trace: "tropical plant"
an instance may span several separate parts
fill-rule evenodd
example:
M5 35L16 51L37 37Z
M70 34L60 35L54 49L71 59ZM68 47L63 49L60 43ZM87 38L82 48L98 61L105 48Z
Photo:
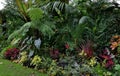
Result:
M12 60L17 59L20 51L18 50L20 49L13 48L11 49L7 49L5 53L4 52L4 57L7 59Z
M24 64L27 60L28 62L28 56L26 51L22 52L21 51L20 56L21 56L19 62L19 63Z
M1 56L5 55L7 59L17 59L19 53L19 62L26 66L33 68L35 67L37 69L44 72L50 74L48 75L61 76L77 76L81 75L90 76L90 75L95 76L99 75L102 76L109 76L113 74L112 71L117 71L116 74L117 75L120 66L115 64L119 64L119 51L120 47L119 42L119 36L120 32L119 29L120 13L118 5L115 5L115 3L109 2L106 0L71 0L73 1L65 0L6 0L7 4L4 9L0 11L0 21L1 25L0 30L1 35L0 36L1 42L0 40L1 46L0 44ZM21 53L20 53L13 51L16 49L10 49L8 48L13 48L15 47L19 48Z
M40 67L39 66L42 60L40 56L36 55L36 57L35 55L31 62L31 65L35 66L36 69Z

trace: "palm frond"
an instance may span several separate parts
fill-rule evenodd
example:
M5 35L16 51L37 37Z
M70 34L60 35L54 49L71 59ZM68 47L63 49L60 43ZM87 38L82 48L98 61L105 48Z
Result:
M29 8L28 11L27 11L31 19L31 20L35 21L33 20L38 20L42 18L43 16L43 11L39 8Z
M15 31L8 37L8 41L10 41L15 38L19 38L24 37L29 30L29 29L32 25L31 26L31 22L27 22L29 23L26 23L19 29Z

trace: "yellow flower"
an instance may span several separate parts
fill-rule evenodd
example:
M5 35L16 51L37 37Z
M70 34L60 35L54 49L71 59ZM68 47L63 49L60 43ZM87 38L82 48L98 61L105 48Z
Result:
M89 64L90 66L94 66L96 64L96 60L94 56L92 59L91 57Z
M83 49L79 54L81 56L86 56L86 54Z

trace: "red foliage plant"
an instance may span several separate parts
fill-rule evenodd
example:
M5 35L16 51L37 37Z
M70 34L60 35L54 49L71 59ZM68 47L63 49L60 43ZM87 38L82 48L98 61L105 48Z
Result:
M65 46L66 49L69 49L70 47L68 43L66 43Z
M112 58L114 58L114 55L110 53L110 52L107 48L103 50L103 54L100 55L101 58L105 60L106 60L105 65L106 68L112 68L112 67L114 64L114 62Z
M111 59L107 61L105 65L106 68L111 68L114 64L113 60Z
M50 56L54 59L55 59L59 58L59 54L60 54L58 49L51 49L50 52Z
M19 54L20 50L15 48L10 49L6 50L5 54L4 52L4 57L7 59L12 60L17 59L17 58Z
M81 50L82 52L82 50L86 53L87 57L92 57L93 55L93 50L92 45L93 45L91 41L89 40L87 40L87 41L83 43L80 45Z

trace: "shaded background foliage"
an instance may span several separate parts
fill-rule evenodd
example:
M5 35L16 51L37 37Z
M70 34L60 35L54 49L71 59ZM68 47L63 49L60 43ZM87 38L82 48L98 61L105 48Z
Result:
M1 27L3 35L5 36L1 36L6 38L4 39L10 38L14 39L16 34L16 36L21 32L21 35L15 40L21 41L27 37L35 36L34 37L35 39L40 38L43 46L46 45L45 47L54 47L59 48L63 46L65 44L63 43L69 42L76 45L80 43L81 41L86 40L90 40L94 42L96 50L99 46L106 45L104 46L108 46L108 41L110 40L111 36L115 34L119 34L119 7L113 2L108 2L103 0L99 0L95 2L90 0L75 0L71 1L67 0L62 0L58 1L54 0L51 1L47 0L42 1L40 0L33 0L35 1L30 0L26 1L22 0L12 0L10 1L6 0L7 5L5 7L2 11L1 9L1 21L2 27ZM27 22L30 22L27 27ZM25 32L23 30L29 30ZM10 41L10 39L7 40ZM19 39L21 38L22 40ZM22 42L17 42L20 43Z

